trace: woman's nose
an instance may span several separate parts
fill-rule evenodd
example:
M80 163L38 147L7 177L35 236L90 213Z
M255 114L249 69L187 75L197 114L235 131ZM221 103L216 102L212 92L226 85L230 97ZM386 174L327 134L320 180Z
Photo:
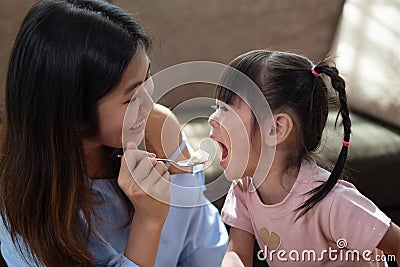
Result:
M145 82L143 86L144 86L147 92L150 96L153 94L154 90L154 85L153 80L151 74L148 79Z
M154 105L153 99L151 97L147 90L145 90L147 89L143 90L143 102L141 106L141 109L150 112L152 109Z

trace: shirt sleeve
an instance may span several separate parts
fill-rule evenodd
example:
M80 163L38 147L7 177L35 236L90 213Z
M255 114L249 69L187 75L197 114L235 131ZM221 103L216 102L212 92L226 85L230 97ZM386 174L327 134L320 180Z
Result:
M361 251L374 250L384 236L390 225L390 219L370 200L361 194L352 184L342 181L340 182L342 185L335 188L335 194L332 203L329 216L331 236L337 242L344 239L347 248Z
M95 241L91 241L89 246L95 261L95 266L120 267L137 267L139 266L124 256L124 254L116 252L112 247L104 243L99 240Z
M225 253L228 240L228 234L224 224L222 223L218 209L207 199L203 193L202 187L204 184L204 171L194 173L184 173L171 175L171 199L174 204L171 205L169 213L162 232L156 263L156 267L162 267L177 266L181 267L214 266L220 266L223 257Z
M106 241L112 234L115 229L112 228L113 224L103 223L101 218L94 219L95 226L98 231L98 236L92 233L90 237L88 246L91 253L95 262L95 266L120 267L137 267L139 266L127 258L126 258L123 252L118 252L116 248ZM108 203L105 203L96 207L97 215L101 215L105 213L112 214L112 212L108 206ZM95 199L105 202L107 198L104 196L100 190L94 189L92 187L92 194ZM118 218L109 218L109 220L113 219L118 220Z
M0 247L1 253L5 261L8 266L19 266L24 267L41 266L45 266L40 262L35 262L31 255L25 247L21 238L17 237L18 244L15 244L12 240L10 235L5 226L3 222L0 217ZM139 267L137 265L125 257L123 253L118 253L109 245L100 240L96 237L92 236L89 241L89 248L92 253L94 261L96 266L133 267Z
M26 248L23 243L22 238L17 236L17 240L18 244L14 244L12 240L11 236L7 230L5 224L0 216L0 248L1 254L8 267L9 266L19 266L23 267L36 266L45 266L39 262L37 265Z
M238 182L233 182L228 192L222 211L222 221L228 225L248 232L254 235L254 233L251 222L248 209L245 200L245 193L242 189L240 185L241 181L236 181Z

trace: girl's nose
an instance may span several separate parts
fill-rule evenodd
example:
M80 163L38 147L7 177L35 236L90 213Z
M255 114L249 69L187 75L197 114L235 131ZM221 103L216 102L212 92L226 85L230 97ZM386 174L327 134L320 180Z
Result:
M212 128L216 128L219 127L219 122L217 120L215 112L209 117L208 122Z

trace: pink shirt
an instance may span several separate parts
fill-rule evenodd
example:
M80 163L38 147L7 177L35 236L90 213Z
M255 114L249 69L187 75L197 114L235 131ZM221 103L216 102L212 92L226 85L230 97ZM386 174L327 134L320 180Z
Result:
M386 266L386 263L382 261L383 253L375 249L390 225L390 219L383 213L368 199L364 196L351 184L345 181L339 181L329 194L312 209L296 221L294 220L298 214L295 210L311 196L303 194L318 186L320 180L327 180L331 173L317 166L315 162L304 160L302 164L297 178L291 190L284 200L274 205L264 205L252 185L251 177L247 181L250 185L248 190L244 190L242 185L245 179L234 182L229 191L222 212L222 220L230 226L244 230L254 235L263 253L258 253L259 258L267 261L270 267L283 266Z

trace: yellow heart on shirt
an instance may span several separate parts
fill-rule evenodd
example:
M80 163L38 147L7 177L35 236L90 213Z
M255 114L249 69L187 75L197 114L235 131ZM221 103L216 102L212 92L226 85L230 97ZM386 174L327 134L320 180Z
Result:
M274 232L269 232L267 228L263 227L259 230L261 238L265 245L267 246L268 250L275 250L275 251L280 247L281 243L281 239L278 234L277 234Z

